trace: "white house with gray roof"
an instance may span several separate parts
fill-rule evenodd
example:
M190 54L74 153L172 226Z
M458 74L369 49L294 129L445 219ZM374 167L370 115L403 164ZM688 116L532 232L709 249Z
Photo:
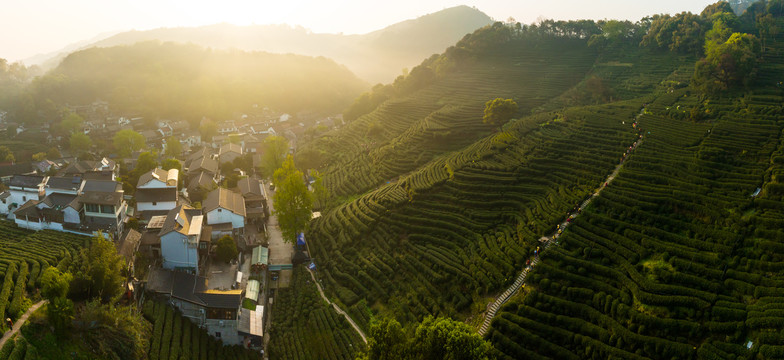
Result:
M245 225L246 208L244 198L239 194L224 188L217 188L208 194L206 198L202 203L202 209L207 218L207 224L213 226L213 235L220 235L221 231L225 232L234 229L242 229Z

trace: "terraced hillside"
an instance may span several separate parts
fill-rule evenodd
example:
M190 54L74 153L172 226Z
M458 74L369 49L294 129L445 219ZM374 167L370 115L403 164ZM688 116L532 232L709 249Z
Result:
M508 27L495 26L478 30L441 55L432 57L417 68L397 87L404 88L373 111L309 144L305 148L323 151L327 165L323 172L327 186L334 195L341 196L359 194L414 170L445 153L462 149L496 130L495 126L481 123L485 102L496 97L512 98L519 104L521 117L536 112L559 110L568 105L580 105L599 101L584 98L583 93L597 90L585 88L586 78L599 78L607 100L630 99L647 94L681 65L694 63L693 57L646 50L629 41L608 48L590 47L586 38L562 36L536 36L507 34Z
M573 109L560 113L545 113L523 119L513 124L505 131L482 140L463 150L437 159L410 175L330 211L312 223L311 248L321 265L321 275L327 285L361 322L366 305L412 322L428 314L455 315L481 299L475 298L498 288L510 281L542 234L554 228L577 203L586 198L619 161L627 148L639 136L629 121L641 110L643 99L602 106Z
M16 320L19 313L24 313L23 304L28 292L34 291L37 287L37 281L40 275L46 267L55 266L64 258L74 255L83 246L88 237L49 230L45 231L33 232L18 228L15 224L5 221L0 221L0 273L4 279L0 291L0 315ZM4 322L3 326L7 326Z
M782 359L784 344L780 332L784 317L781 311L784 295L782 244L784 237L784 207L781 182L784 147L784 92L775 85L783 78L780 39L763 55L764 62L752 91L730 94L719 99L706 100L683 89L658 98L639 122L650 134L614 181L561 237L561 245L548 250L530 277L524 293L505 306L494 320L488 336L503 359L573 359L598 358L649 359ZM686 114L700 105L707 118L692 122Z
M337 314L319 295L316 287L304 266L297 266L294 271L292 287L281 289L278 297L272 306L269 353L271 358L286 359L354 359L359 351L363 350L365 344L356 332L342 315Z

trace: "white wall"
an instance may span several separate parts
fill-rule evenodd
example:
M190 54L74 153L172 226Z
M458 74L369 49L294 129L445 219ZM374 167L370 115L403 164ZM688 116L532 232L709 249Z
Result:
M161 237L161 254L164 260L163 267L167 269L172 269L180 267L186 267L197 268L198 260L198 244L189 245L186 241L186 237L179 233L173 231Z
M9 216L11 216L14 210L18 209L20 207L25 203L30 200L39 200L39 194L37 189L25 189L25 191L20 190L15 188L9 189L10 195L6 200L7 206L10 207L10 204L16 203L18 205L13 209L7 209Z
M45 196L49 196L53 193L68 194L77 195L77 190L54 189L50 188L46 187L48 188L45 188ZM76 186L77 188L80 186Z
M137 207L137 211L164 210L169 210L174 209L177 205L175 201L169 202L157 202L154 206L152 202L137 202L136 209Z
M233 228L244 228L245 224L244 217L222 208L217 208L207 213L207 224L210 225L215 224L226 223L231 222Z

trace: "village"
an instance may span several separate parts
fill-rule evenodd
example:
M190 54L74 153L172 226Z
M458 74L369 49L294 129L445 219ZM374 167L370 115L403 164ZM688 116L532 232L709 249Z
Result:
M263 349L269 307L274 303L275 290L289 286L292 266L309 261L304 236L299 236L296 244L285 243L272 208L274 185L264 180L254 171L232 170L227 173L226 166L239 158L251 158L255 170L260 160L263 139L279 133L271 125L275 124L294 150L298 133L302 135L303 124L286 124L289 114L273 114L264 109L263 121L254 123L245 115L239 125L233 121L219 123L216 136L205 142L196 131L188 131L184 122L159 121L157 130L139 130L145 138L147 149L165 151L167 138L179 137L183 151L175 158L181 161L181 169L156 167L139 175L131 194L127 194L127 177L121 176L121 168L133 170L140 155L138 151L125 159L94 156L95 160L80 160L74 157L19 164L0 164L0 176L7 189L0 194L0 213L20 227L33 230L53 230L111 239L127 263L126 296L132 301L142 302L146 295L164 299L184 316L227 345L238 345L259 350ZM116 118L117 124L95 121L107 117L103 102L79 110L87 120L83 131L91 136L111 137L113 133L127 128L136 129L133 122L144 123L141 119ZM234 176L237 185L227 188L225 178ZM220 247L235 249L230 259Z

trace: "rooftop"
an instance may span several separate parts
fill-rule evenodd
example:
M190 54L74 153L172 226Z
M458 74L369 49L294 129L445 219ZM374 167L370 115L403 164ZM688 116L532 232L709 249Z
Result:
M134 196L138 202L176 202L178 198L178 193L176 188L151 188L149 189L144 188L140 189L137 189Z
M247 214L243 197L239 194L224 188L218 188L209 193L203 203L203 209L205 213L213 210L219 207L233 212L244 217Z

